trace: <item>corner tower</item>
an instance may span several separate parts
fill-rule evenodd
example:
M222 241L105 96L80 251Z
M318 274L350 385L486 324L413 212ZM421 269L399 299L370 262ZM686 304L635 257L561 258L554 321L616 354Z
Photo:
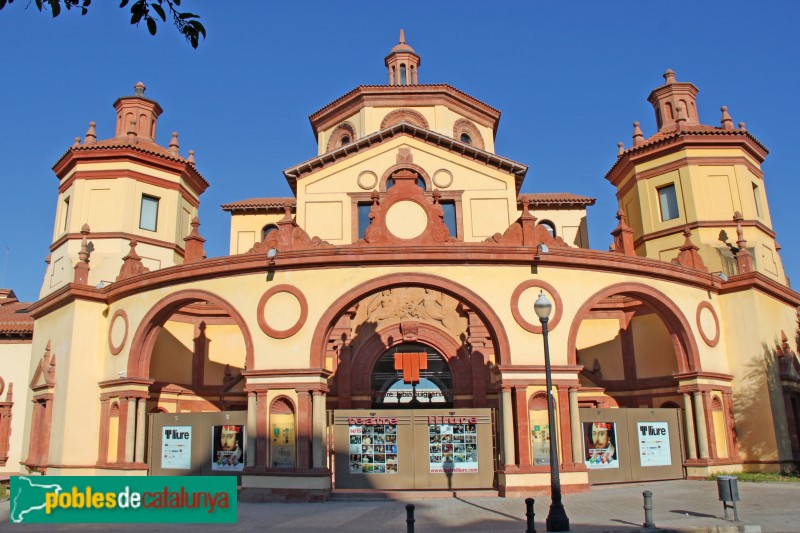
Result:
M145 86L140 82L134 86L134 95L118 98L114 104L116 120L114 137L98 141L94 122L90 123L84 139L76 138L74 143L52 168L59 181L56 217L46 276L40 293L42 297L76 280L75 264L81 262L80 282L95 286L114 282L120 274L124 258L132 249L131 243L139 243L136 252L141 258L143 267L154 270L182 263L184 255L184 238L190 233L192 220L197 214L200 194L208 187L208 183L196 170L192 150L186 158L180 155L177 132L172 134L168 149L156 144L156 126L163 109L157 102L145 97Z
M654 107L658 132L646 139L638 122L634 122L633 145L626 150L621 142L618 159L605 177L616 187L619 204L627 216L638 255L668 261L675 259L687 243L684 231L690 230L692 240L709 271L731 276L754 270L782 284L787 283L771 222L761 166L769 151L746 129L744 121L735 126L727 108L723 105L719 127L700 123L697 101L698 88L690 83L677 81L674 71L668 69L664 75L665 84L650 93L648 100Z

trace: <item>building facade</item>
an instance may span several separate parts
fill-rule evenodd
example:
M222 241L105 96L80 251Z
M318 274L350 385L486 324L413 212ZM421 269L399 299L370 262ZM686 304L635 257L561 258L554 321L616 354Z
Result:
M99 141L93 126L56 163L58 202L48 265L39 301L22 305L6 290L0 312L0 459L6 472L57 475L130 475L201 472L158 461L171 443L162 428L190 427L210 442L226 431L239 436L234 461L240 468L209 468L239 475L246 493L256 498L324 498L336 488L494 488L506 496L549 487L548 438L557 435L564 489L582 490L621 469L639 470L669 463L678 477L742 470L790 470L800 463L800 364L796 355L800 296L789 288L773 231L761 167L768 150L723 108L719 127L699 123L696 87L667 71L664 84L650 93L659 131L646 138L636 123L631 147L622 146L606 178L617 190L619 221L608 252L589 249L586 211L595 200L569 193L519 193L528 168L494 152L500 111L446 84L419 84L421 59L402 37L386 58L388 85L358 87L310 115L318 154L284 171L294 196L246 199L221 206L231 214L230 254L207 259L197 213L206 182L190 154L181 155L176 133L167 148L155 143L160 106L137 84L132 95L116 100L116 135ZM542 328L532 304L541 292L554 304L548 327L557 421L548 426ZM647 419L670 436L664 457L650 459L635 437ZM199 420L218 412L234 420L212 435ZM626 431L620 415L641 417Z

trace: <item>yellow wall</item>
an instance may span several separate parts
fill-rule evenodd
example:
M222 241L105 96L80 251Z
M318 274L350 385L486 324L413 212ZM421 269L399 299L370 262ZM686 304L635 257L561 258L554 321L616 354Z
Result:
M14 402L12 408L11 432L9 440L8 459L5 466L0 467L0 473L20 472L20 466L19 462L27 457L27 447L23 448L23 437L25 433L25 425L26 417L30 408L30 403L27 399L31 377L30 370L33 364L32 345L29 341L18 343L7 343L0 344L0 375L5 383L5 389L0 396L0 401L5 401L9 390L9 385L13 383L14 395ZM37 363L40 358L36 358Z

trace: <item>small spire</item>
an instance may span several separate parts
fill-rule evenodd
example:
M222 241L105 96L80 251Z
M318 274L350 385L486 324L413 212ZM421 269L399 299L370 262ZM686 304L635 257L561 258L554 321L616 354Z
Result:
M638 121L633 123L634 128L633 139L633 143L634 147L641 146L644 142L644 137Z
M5 402L13 402L13 382L12 382L10 383L9 384L8 389Z
M172 155L179 156L178 132L172 132L172 138L169 144L169 150L168 148L169 153L174 154Z
M130 249L127 255L123 259L123 264L116 279L118 281L148 272L150 270L142 264L142 260L136 251L136 247L138 243L134 238L129 240Z
M750 272L754 270L754 263L752 255L747 249L747 241L745 240L744 233L742 226L743 216L741 212L736 211L733 218L737 225L737 244L738 250L736 253L736 257L739 274Z
M627 256L634 256L636 255L633 237L634 231L627 225L625 210L619 209L615 216L618 220L618 226L610 233L614 238L614 243L611 247L611 251L617 252Z
M675 78L676 74L672 69L667 69L663 75L663 76L665 80L665 84L671 84L675 82Z
M709 272L698 252L699 248L692 242L691 238L692 234L687 225L683 232L685 239L684 245L679 248L680 252L676 258L671 261L673 264L677 264L705 272Z
M85 135L84 144L96 144L96 132L95 128L96 124L93 120L89 124L89 128Z
M721 126L723 130L730 131L735 130L734 125L731 117L728 111L727 106L722 106L721 109L722 114L721 121Z
M88 239L87 237L90 232L90 226L85 222L81 228L82 240L80 250L78 254L79 260L74 269L75 269L73 283L85 285L88 284L89 270L90 272L89 261L90 254L88 248Z
M618 142L617 144L618 150L617 157L621 157L624 153L625 149L624 146L624 142Z
M747 131L746 127L746 123L744 122L740 122L739 121L738 126L741 131Z
M146 86L140 81L141 82L137 82L134 86L134 96L140 97L144 97L144 94L146 90Z
M80 141L81 141L80 137L76 137L78 136L74 137L74 142L72 146L75 147L81 146L80 145Z
M402 29L400 29L399 38L399 44L406 44L405 39L404 30Z
M206 254L202 244L206 241L199 233L198 229L200 225L199 217L195 216L191 222L192 229L189 235L184 238L185 245L184 264L194 263L202 260L206 258Z
M292 202L291 200L287 200L285 201L284 202L284 216L282 220L280 221L285 222L289 222L293 221L291 213L292 209Z
M195 159L194 154L195 154L194 150L189 150L188 154L188 160L187 158L188 163L193 164L195 164Z

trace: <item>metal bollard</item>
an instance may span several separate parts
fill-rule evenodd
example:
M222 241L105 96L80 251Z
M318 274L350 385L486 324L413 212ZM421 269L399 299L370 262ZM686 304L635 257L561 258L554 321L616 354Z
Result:
M653 514L652 491L643 491L644 504L643 508L645 513L645 521L643 525L646 528L654 528L656 527L653 520Z
M415 506L412 504L406 504L407 517L406 521L407 525L407 533L414 533L415 527L415 521L414 514Z
M535 524L535 519L534 506L535 500L532 498L526 498L525 501L526 506L526 510L527 524L526 533L536 533Z

